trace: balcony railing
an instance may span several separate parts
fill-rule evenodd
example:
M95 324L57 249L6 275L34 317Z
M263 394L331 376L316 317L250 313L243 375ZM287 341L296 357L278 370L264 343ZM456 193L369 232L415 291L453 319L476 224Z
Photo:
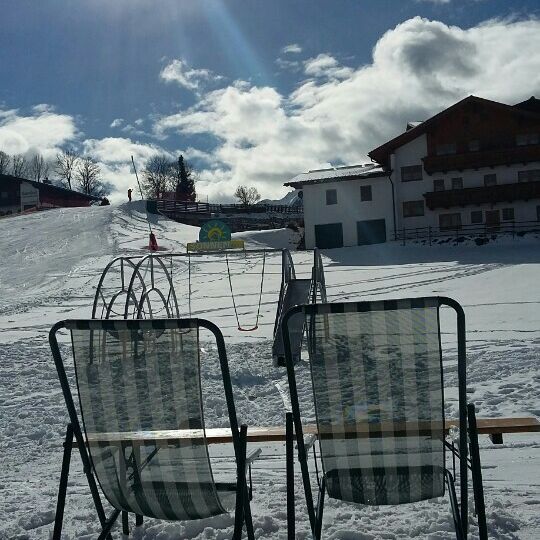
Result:
M511 148L490 150L438 156L428 156L423 158L424 168L426 172L430 175L437 172L460 171L467 169L477 169L483 167L490 167L520 163L528 163L532 161L540 161L540 145L530 145Z
M531 182L518 182L460 189L429 192L424 194L426 205L431 211L437 208L463 207L469 205L493 204L497 203L519 201L526 201L532 199L540 199L540 181L535 181Z
M409 241L426 241L431 245L436 239L447 239L484 238L495 235L509 235L513 238L523 236L524 234L533 232L540 233L540 221L524 221L522 222L510 221L504 222L473 225L462 225L450 227L431 227L407 228L399 229L394 231L394 240L401 241L404 246Z

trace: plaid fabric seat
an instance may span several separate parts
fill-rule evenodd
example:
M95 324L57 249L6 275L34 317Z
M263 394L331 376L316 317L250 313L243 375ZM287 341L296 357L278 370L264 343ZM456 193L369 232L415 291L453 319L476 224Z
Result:
M206 518L235 510L240 534L244 512L249 512L243 499L245 494L245 477L243 471L235 483L215 483L206 441L200 373L199 342L199 327L204 326L216 335L237 463L238 471L245 469L245 444L240 441L223 339L217 327L203 320L156 319L150 320L99 320L67 321L61 325L70 330L81 418L89 462L105 497L117 511L166 520L188 520ZM61 379L65 376L60 358L55 355ZM65 393L69 410L71 395ZM78 418L71 419L78 427ZM166 435L173 430L177 435Z
M334 469L326 472L326 487L329 496L340 500L367 505L392 505L432 498L435 487L440 494L444 494L444 471L428 465L423 466L389 467L378 467L370 469L355 468L351 469Z
M311 369L319 432L330 436L321 436L320 443L324 471L337 470L342 481L331 485L343 486L343 490L335 489L332 496L349 501L389 501L370 504L394 504L438 497L444 494L444 454L442 370L438 328L438 305L435 299L427 299L415 304L408 300L397 302L376 302L357 304L325 304L308 315L311 345ZM406 493L403 489L398 498L375 494L376 486L409 486ZM422 469L432 472L421 482L406 479L409 468L413 477ZM343 470L356 471L350 474L352 482L345 482ZM424 433L419 433L417 427L420 422L429 429ZM373 433L380 426L385 426L383 433ZM427 477L431 479L431 486L426 486Z
M315 539L320 537L325 494L340 500L367 505L390 505L414 502L443 496L448 483L457 537L463 538L467 520L467 412L465 378L465 331L463 310L454 300L433 297L389 301L355 302L298 306L284 316L283 329L288 375L299 457L310 520ZM445 468L445 432L443 376L439 321L439 308L445 304L455 309L458 315L458 357L460 428L459 452L462 457L460 464L461 507L459 512L452 476ZM294 361L288 329L293 319L301 314L305 317L313 394L317 424L318 442L323 470L317 509L313 503L297 388Z

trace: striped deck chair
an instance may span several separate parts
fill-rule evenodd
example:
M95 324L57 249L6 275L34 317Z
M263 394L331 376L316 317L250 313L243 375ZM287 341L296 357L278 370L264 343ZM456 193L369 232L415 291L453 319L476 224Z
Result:
M315 538L321 538L324 496L364 505L395 505L435 498L443 495L447 485L457 539L467 538L467 453L467 416L470 415L470 424L475 426L474 406L466 406L465 328L464 312L458 302L445 298L419 298L402 300L296 306L284 317L283 334L298 452L311 526ZM306 318L310 355L310 366L322 469L317 506L314 506L306 454L315 440L303 437L302 424L288 329L291 318L303 313ZM440 340L439 313L440 306L449 306L457 312L459 403L459 439L457 447L446 440L442 360ZM481 538L487 538L479 457L476 433L470 433L470 439L476 446L471 449L474 492ZM456 456L460 456L460 505L457 500L453 474L446 466L446 447L454 452L454 475Z
M60 539L72 447L75 438L102 529L99 538L111 538L110 531L121 512L124 534L129 534L128 513L136 514L136 524L141 525L143 516L168 520L189 520L206 518L235 510L234 539L241 539L244 522L250 539L254 537L246 481L246 468L259 453L246 454L247 426L238 427L223 336L215 325L203 319L157 319L151 320L75 320L59 322L50 330L50 344L70 418L66 436L53 539ZM221 483L214 480L205 433L200 374L199 328L208 329L216 339L236 461L236 482ZM71 333L80 416L80 421L57 341L57 331L67 328ZM97 483L114 510L108 518L105 514Z

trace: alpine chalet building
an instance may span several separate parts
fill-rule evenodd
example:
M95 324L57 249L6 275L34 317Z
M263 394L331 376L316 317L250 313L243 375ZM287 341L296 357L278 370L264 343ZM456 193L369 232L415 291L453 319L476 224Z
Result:
M367 154L377 166L356 167L354 175L345 174L350 168L329 169L300 174L287 184L303 191L307 248L319 247L325 248L378 243L415 231L420 237L446 230L496 228L505 223L516 223L522 231L529 224L536 227L540 217L540 100L533 98L512 106L476 97L469 96L427 120L407 124L407 130Z

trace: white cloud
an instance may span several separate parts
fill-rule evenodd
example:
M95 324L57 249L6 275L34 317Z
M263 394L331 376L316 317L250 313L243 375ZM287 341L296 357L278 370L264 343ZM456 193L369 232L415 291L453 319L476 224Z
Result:
M296 72L300 71L302 63L298 61L289 60L279 57L275 60L275 63L280 69L292 72Z
M444 4L448 4L452 1L450 0L414 0L418 3L430 3L442 5Z
M318 77L340 78L344 79L349 77L353 74L353 70L348 67L341 66L336 59L327 53L320 53L317 57L309 59L304 62L304 70L307 75Z
M223 77L213 74L209 69L193 69L188 66L186 62L180 59L174 59L161 70L160 74L160 78L166 82L173 82L190 90L197 90L200 86L202 82L212 80L219 80Z
M144 144L133 141L129 138L115 137L109 137L101 139L88 139L83 142L83 152L94 157L100 162L110 164L129 163L131 160L132 155L136 162L146 161L148 158L157 153L168 154L164 149L156 145Z
M67 142L75 139L78 135L74 118L68 115L55 113L52 107L44 104L34 106L31 114L27 116L20 114L18 110L9 110L0 112L0 149L10 154L22 154L39 151L48 159L53 159L59 148Z
M33 112L37 113L38 114L50 112L52 113L55 110L53 106L49 104L41 103L43 104L38 104L32 107Z
M280 50L284 54L297 54L301 53L303 49L300 45L296 43L292 43L292 44L287 45Z
M113 120L110 125L111 128L115 128L119 127L124 123L124 119L122 118L117 118Z
M230 195L239 183L248 183L257 186L264 196L274 197L284 192L281 184L297 173L329 163L360 163L367 160L367 152L404 130L407 121L425 119L470 94L513 104L540 92L540 21L489 21L468 30L417 17L401 24L384 34L375 45L371 63L354 68L341 66L331 54L322 54L305 63L306 74L312 77L304 81L289 95L282 95L273 88L251 86L244 82L207 93L196 106L159 119L155 126L157 134L166 134L172 131L189 134L206 134L216 139L217 146L212 153L214 160L202 173L199 191L212 197Z

